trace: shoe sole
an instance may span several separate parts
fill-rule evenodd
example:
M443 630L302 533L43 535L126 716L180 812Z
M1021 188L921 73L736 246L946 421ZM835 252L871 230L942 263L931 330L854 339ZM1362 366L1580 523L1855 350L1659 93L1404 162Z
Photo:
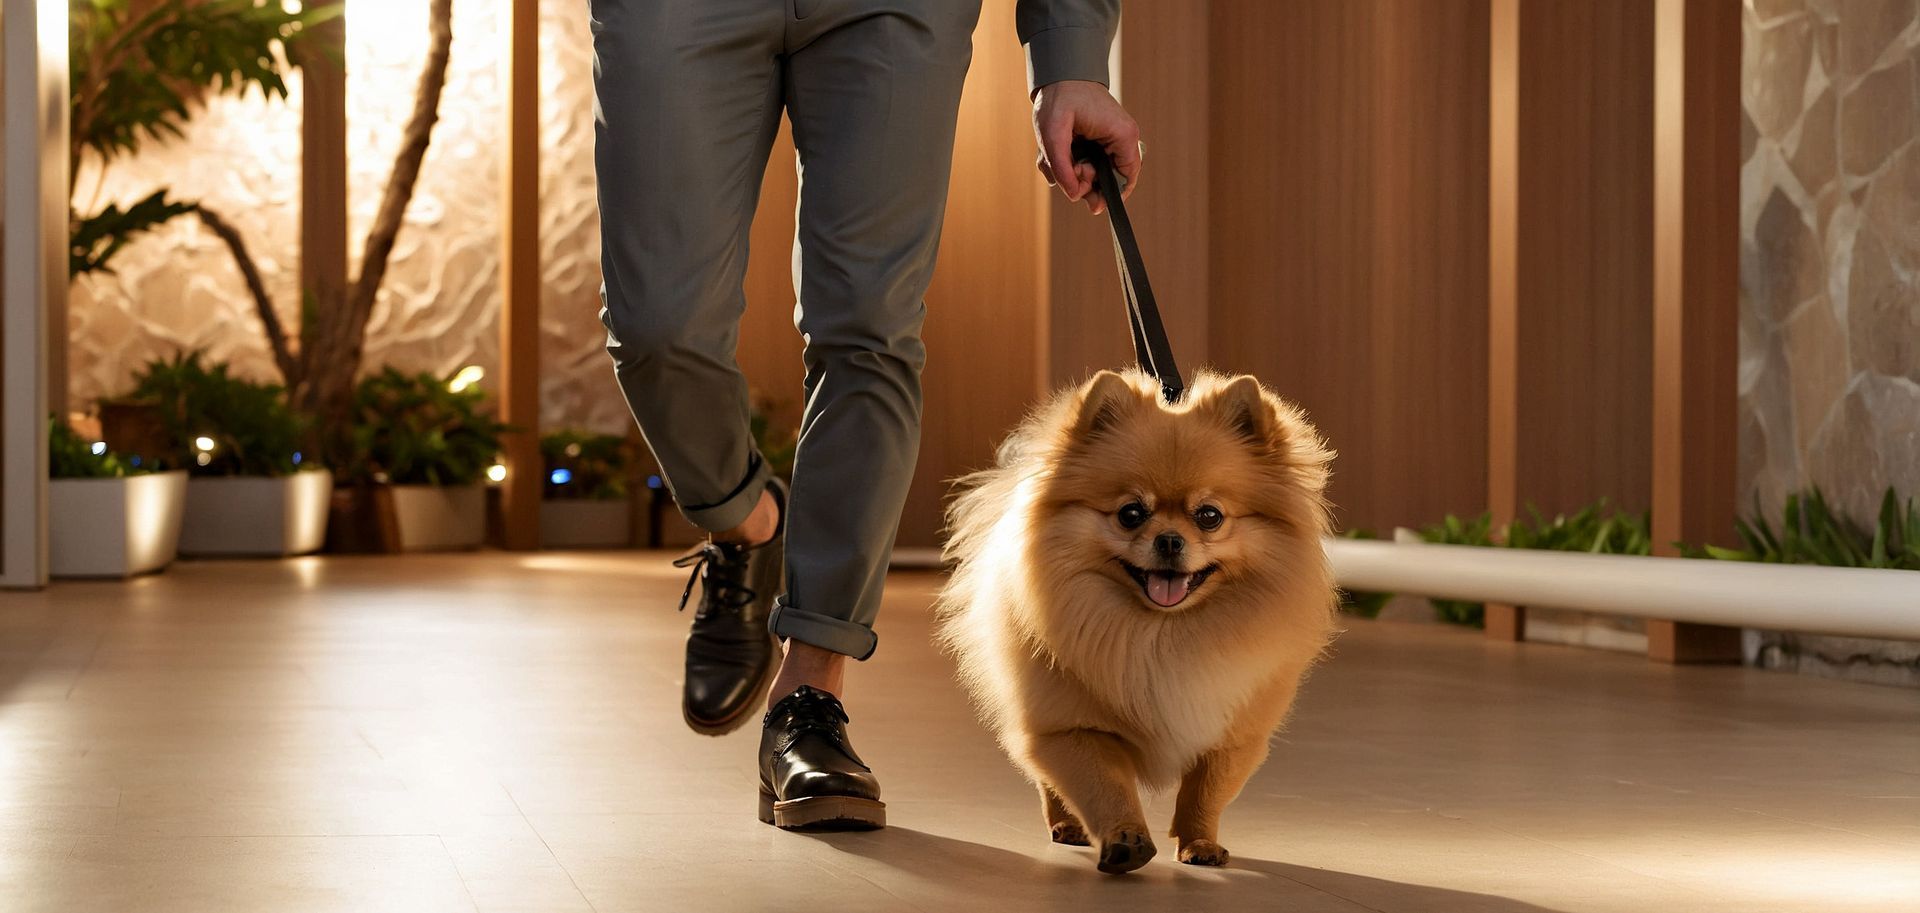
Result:
M886 823L885 804L878 800L847 796L818 796L779 801L772 793L761 791L759 798L759 820L782 829L791 830L870 830L884 828Z
M764 663L754 685L749 692L749 697L733 715L722 721L712 722L699 719L693 716L683 694L683 720L696 733L715 737L727 735L741 728L753 715L751 711L756 707L764 704L766 693L778 669L781 652L777 639L770 637L774 644L768 660Z

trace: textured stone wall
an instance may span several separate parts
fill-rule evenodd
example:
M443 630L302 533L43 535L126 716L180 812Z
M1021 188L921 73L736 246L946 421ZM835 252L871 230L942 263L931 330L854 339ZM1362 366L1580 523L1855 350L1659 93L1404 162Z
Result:
M1786 491L1813 482L1856 518L1870 520L1887 485L1920 497L1920 126L1920 4L1912 0L1746 0L1744 61L1745 157L1742 174L1741 479L1743 508L1757 494L1764 505L1778 505Z
M444 372L477 363L497 379L502 101L499 67L504 2L496 0L456 3L449 81L432 145L369 330L366 365ZM597 318L598 230L593 178L590 39L583 0L542 0L543 416L546 426L585 425L618 432L630 423L611 377ZM84 278L71 295L72 401L77 409L122 389L138 364L178 349L202 347L252 377L276 377L250 300L226 250L196 220L182 219L127 249L115 263L116 275ZM107 201L132 202L162 186L220 210L244 231L288 326L297 325L300 106L297 77L290 102L220 98L195 120L183 139L114 164L103 182L96 166L82 168L79 204L89 210ZM360 245L374 214L411 104L426 38L425 3L351 0L348 19L351 269L357 273Z

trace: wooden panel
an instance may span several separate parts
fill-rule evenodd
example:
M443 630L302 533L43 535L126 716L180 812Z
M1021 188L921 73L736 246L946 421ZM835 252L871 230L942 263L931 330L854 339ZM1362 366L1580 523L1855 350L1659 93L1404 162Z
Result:
M1448 512L1474 511L1485 488L1487 297L1487 81L1488 11L1486 2L1431 3L1420 0L1400 0L1379 6L1374 36L1375 71L1372 140L1374 245L1372 295L1369 484L1381 525L1430 523Z
M1012 4L988 3L975 32L973 60L960 108L954 166L938 268L927 296L929 312L925 332L929 360L923 381L925 397L923 442L916 476L905 508L899 541L902 546L931 546L937 542L949 479L990 463L994 447L1035 399L1040 360L1041 222L1047 189L1034 167L1034 146L1021 47L1013 37Z
M1044 262L1042 280L1045 335L1044 355L1039 374L1039 389L1048 389L1080 381L1100 368L1132 364L1133 357L1122 290L1117 275L1109 231L1104 218L1091 217L1083 205L1069 203L1059 191L1040 182L1039 237ZM1149 273L1166 260L1143 242L1143 250L1149 259ZM1171 309L1178 306L1170 299L1163 307Z
M1147 153L1138 192L1127 203L1177 363L1189 374L1208 359L1210 104L1208 0L1178 0L1174 2L1128 6L1119 42L1121 100L1140 125ZM1042 385L1048 388L1078 382L1099 369L1132 365L1135 360L1107 222L1049 188L1044 206L1047 340Z
M503 172L501 287L503 295L499 325L501 352L500 402L502 420L516 429L501 436L508 475L502 486L502 545L509 549L528 550L540 547L540 506L544 485L544 465L539 446L540 421L539 408L541 262L539 240L539 158L538 0L513 0L502 69L508 91L505 122L507 158Z
M759 202L749 241L749 260L745 284L748 305L736 354L755 392L770 402L773 418L782 428L797 428L802 404L801 341L793 322L795 295L792 279L792 256L798 188L795 153L789 128L783 119L763 180Z
M1519 474L1519 328L1518 280L1519 190L1520 0L1491 0L1489 61L1488 298L1488 508L1496 525L1510 522L1517 510ZM1498 628L1520 634L1524 623L1519 607L1504 607L1502 615L1511 614L1512 624ZM1491 637L1497 628L1490 623L1487 629Z
M1496 525L1510 522L1518 506L1519 428L1518 274L1519 188L1520 0L1491 0L1489 11L1488 284L1488 381L1487 458L1488 508ZM1489 640L1517 642L1525 639L1526 607L1492 602L1484 606L1484 633Z
M1656 0L1654 130L1653 540L1661 553L1671 553L1673 541L1727 541L1736 510L1734 489L1737 460L1738 224L1741 32L1738 3ZM1649 657L1661 662L1726 661L1738 659L1738 632L1728 628L1649 621Z
M1651 313L1652 147L1652 9L1650 0L1560 0L1519 5L1516 306L1514 508L1532 502L1548 513L1573 509L1604 496L1631 510L1644 509L1650 496Z
M1139 189L1127 202L1177 362L1189 374L1208 359L1209 282L1210 97L1209 0L1170 0L1129 5L1120 39L1123 101L1141 127L1146 154ZM1132 363L1122 305L1117 297L1098 310L1100 335L1121 341L1119 359L1107 365Z
M1435 3L1335 0L1274 4L1252 0L1214 0L1212 18L1209 353L1225 369L1255 373L1306 407L1340 453L1332 490L1343 524L1380 527L1428 521L1447 511L1475 510L1485 493L1486 357L1487 6L1485 2Z

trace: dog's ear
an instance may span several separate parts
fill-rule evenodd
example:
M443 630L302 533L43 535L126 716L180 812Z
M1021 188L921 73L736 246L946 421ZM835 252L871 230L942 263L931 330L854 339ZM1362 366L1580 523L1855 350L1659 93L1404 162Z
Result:
M1285 442L1282 424L1273 404L1269 401L1257 379L1249 375L1242 375L1218 389L1208 401L1208 407L1224 420L1229 428L1257 446L1263 448L1280 448Z
M1075 439L1085 439L1099 433L1112 426L1139 398L1138 392L1125 377L1111 370L1102 370L1081 387L1073 428Z

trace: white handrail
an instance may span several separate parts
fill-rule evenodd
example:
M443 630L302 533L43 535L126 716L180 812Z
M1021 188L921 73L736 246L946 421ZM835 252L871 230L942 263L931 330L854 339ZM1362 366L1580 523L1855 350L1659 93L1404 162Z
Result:
M1344 588L1592 611L1691 622L1920 641L1920 572L1477 547L1331 539L1325 544L1337 579Z

